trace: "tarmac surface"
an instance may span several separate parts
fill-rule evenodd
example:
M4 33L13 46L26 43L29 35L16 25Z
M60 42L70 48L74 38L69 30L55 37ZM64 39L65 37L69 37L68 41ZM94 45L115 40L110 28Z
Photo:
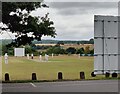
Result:
M119 88L118 84L118 80L92 80L90 81L71 81L55 82L48 82L32 83L3 83L2 86L2 92L118 92L118 88Z

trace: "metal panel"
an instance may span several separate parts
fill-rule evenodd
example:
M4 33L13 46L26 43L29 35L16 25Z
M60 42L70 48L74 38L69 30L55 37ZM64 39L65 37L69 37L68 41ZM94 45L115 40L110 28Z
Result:
M118 37L120 37L120 31L119 33L120 29L120 16L118 16L118 22L119 20L118 25Z
M94 18L95 20L99 20L112 21L118 21L118 16L105 16L99 15L95 15Z
M105 38L104 41L104 54L118 54L118 39L116 37L115 39L113 38L107 39L109 38Z
M120 38L118 38L118 46L119 50L118 48L118 54L120 54Z
M96 55L98 56L94 56L94 70L103 70L103 56L101 55Z
M118 25L120 25L118 22L118 16L102 16L98 15L94 17L95 22L94 31L95 29L94 34L95 34L94 36L95 38L94 43L95 41L94 46L94 52L96 55L94 58L94 68L95 74L102 74L104 69L104 73L108 71L110 71L110 73L117 72L115 73L120 73L119 67L118 66L120 65L118 61L119 60L120 62L120 54L119 56L120 52L120 49L117 48L120 48L120 32L118 32ZM103 54L103 56L101 55L99 54ZM101 36L101 40L100 38ZM103 36L103 40L102 38Z
M113 21L109 20L111 21L105 21L104 24L104 36L107 37L118 37L118 21Z
M103 37L103 22L101 21L97 21L97 19L94 23L94 32L95 30L94 35L96 37Z
M104 69L105 71L110 70L112 72L110 73L115 72L115 70L118 70L118 55L104 55Z
M96 38L98 39L94 39L94 53L97 54L103 54L103 39L101 38Z
M118 55L118 68L120 74L120 55Z

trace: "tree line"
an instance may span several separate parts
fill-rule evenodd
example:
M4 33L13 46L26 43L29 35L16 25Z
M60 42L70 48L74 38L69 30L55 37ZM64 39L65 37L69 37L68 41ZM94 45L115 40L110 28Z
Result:
M81 54L82 55L83 54L87 56L89 53L92 57L94 54L94 49L91 50L89 46L84 47L86 48L81 47L83 48L77 48L79 49L72 47L70 47L66 49L61 48L63 47L58 46L55 46L48 48L46 51L47 54L53 54L51 53L58 54L69 54L67 55L76 54Z
M61 45L68 44L79 44L77 45L82 44L94 44L94 39L89 39L91 40L83 40L79 41L67 40L43 40L39 41L35 40L31 43L35 44L63 44Z
M26 54L30 53L29 54L33 53L33 54L38 56L39 55L41 54L42 55L46 54L51 55L53 52L55 55L64 54L69 55L74 54L78 54L82 55L83 54L87 56L89 53L92 57L94 54L94 49L91 50L89 46L87 46L84 48L78 48L70 47L66 49L65 49L62 47L58 45L52 46L38 46L42 48L37 48L39 47L34 44L30 44L32 45L19 46L22 47L26 48L25 49L25 54ZM14 55L14 48L16 47L12 47L8 48L4 45L3 44L2 51L3 55L6 53L8 53L8 55Z

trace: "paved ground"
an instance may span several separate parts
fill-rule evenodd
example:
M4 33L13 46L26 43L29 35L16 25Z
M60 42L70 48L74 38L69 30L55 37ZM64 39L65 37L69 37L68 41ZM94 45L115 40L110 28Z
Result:
M118 81L116 80L96 80L94 81L73 81L57 82L50 82L34 83L4 83L2 87L3 87L2 90L4 92L118 92Z

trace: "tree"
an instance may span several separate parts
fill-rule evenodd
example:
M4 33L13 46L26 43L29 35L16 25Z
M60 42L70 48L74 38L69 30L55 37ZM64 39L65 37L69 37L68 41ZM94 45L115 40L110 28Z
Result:
M76 49L72 47L70 47L66 49L67 54L68 53L75 54L76 53Z
M77 45L80 45L79 41L78 43L77 41Z
M65 54L65 50L63 49L60 48L62 47L55 46L54 47L50 47L47 51L48 54L53 54L51 53L58 54Z
M91 47L87 46L85 48L85 54L90 54L90 48Z
M63 41L59 41L58 40L57 45L64 45L64 42Z
M94 49L92 49L91 51L90 49L90 54L94 55Z
M94 44L94 39L90 39L89 42L90 44Z
M40 2L3 2L2 5L2 22L7 25L8 28L2 28L0 29L5 30L9 29L11 33L17 33L15 41L10 45L9 46L13 45L16 46L24 45L28 44L26 43L31 44L34 39L39 40L41 40L41 38L43 35L48 36L55 37L56 33L55 32L55 27L53 27L54 23L53 20L52 22L48 16L50 14L48 13L43 17L32 17L34 16L30 15L31 11L36 10L38 8L44 7L48 7L47 5L43 4Z
M84 54L84 48L81 48L77 50L77 54Z

